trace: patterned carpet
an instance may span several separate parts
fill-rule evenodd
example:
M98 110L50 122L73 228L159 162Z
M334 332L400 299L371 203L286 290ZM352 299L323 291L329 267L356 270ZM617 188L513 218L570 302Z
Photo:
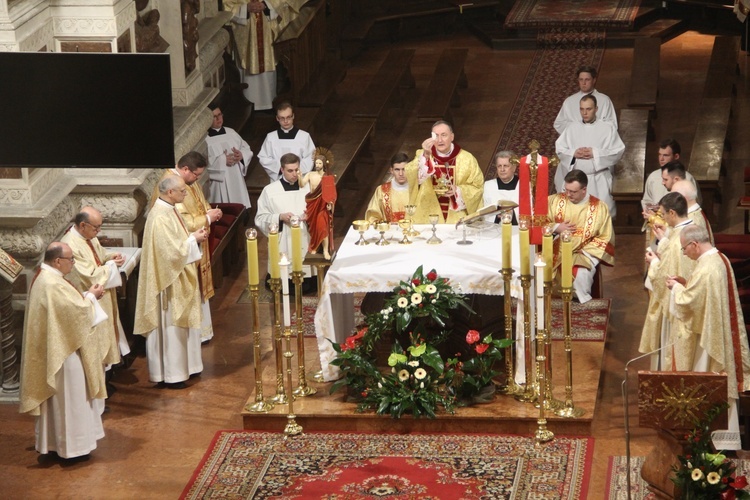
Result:
M246 431L219 431L182 494L183 499L243 498L263 498L348 500L381 498L394 499L571 499L586 498L593 448L593 438L557 438L536 451L532 437L490 435L310 433L285 440L282 433L258 433Z
M571 0L524 0L517 1L505 20L505 27L511 29L545 28L565 26L574 27L617 28L622 29L631 28L640 4L640 0L601 0L593 1Z

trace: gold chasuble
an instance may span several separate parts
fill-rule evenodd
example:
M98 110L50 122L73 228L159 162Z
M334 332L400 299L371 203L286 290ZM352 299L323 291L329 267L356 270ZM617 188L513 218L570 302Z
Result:
M196 182L190 185L186 185L187 194L182 203L178 203L176 207L182 218L189 233L193 233L203 227L210 235L210 225L207 218L207 211L211 209L211 205L206 200L201 186ZM212 272L209 247L209 239L208 237L199 245L202 255L199 267L199 277L202 303L216 295L213 286ZM151 206L159 197L158 182L151 197ZM180 176L172 169L167 169L162 178L171 175Z
M71 247L75 261L73 269L66 277L82 294L95 284L104 286L110 275L110 267L104 264L115 256L115 252L107 252L101 245L97 237L87 240L71 228L60 240ZM102 363L106 365L119 363L121 359L118 341L120 335L125 334L118 329L118 310L116 288L105 290L103 297L99 300L99 304L109 317L107 321L103 321L94 327L95 335L100 344Z
M53 270L41 269L32 283L29 293L25 316L21 366L20 413L28 413L34 416L40 415L40 404L57 393L56 375L70 355L79 350L84 371L89 399L106 399L106 390L99 343L94 337L96 331L91 327L94 317L94 306L70 282Z
M453 151L447 156L440 155L433 145L432 155L425 165L420 165L420 159L424 162L423 149L417 150L415 158L406 166L407 179L410 187L410 194L409 199L414 201L416 211L413 221L418 224L429 224L429 214L439 214L439 223L456 223L463 217L480 209L483 195L484 178L476 159L472 154L460 148L457 144L453 144ZM446 177L448 184L456 188L457 194L449 197L436 195L434 188L439 179ZM428 175L420 184L420 168L425 169ZM463 202L464 208L460 208L459 198Z
M750 390L750 355L744 319L738 296L734 274L727 258L715 249L712 249L700 256L692 275L684 287L677 282L672 289L675 316L685 323L686 329L695 338L691 341L698 344L709 356L707 371L726 372L728 379L728 398L737 399L740 391ZM693 357L683 363L689 363L692 370L696 362Z
M377 187L368 205L365 218L371 222L379 222L383 221L392 222L397 222L405 217L405 206L409 204L409 197L410 191L407 185L400 189L394 189L392 182L387 182Z
M577 227L572 234L573 258L573 267L577 266L591 269L591 262L581 252L585 252L608 265L614 265L614 233L607 205L592 195L577 204L570 202L566 194L554 194L549 197L549 219L555 223L559 223L569 221ZM554 244L554 262L553 266L555 270L561 265L560 244L560 238L556 238Z
M155 203L148 215L144 232L134 330L134 334L146 336L159 326L161 309L171 308L173 325L184 328L201 328L201 319L200 294L196 266L187 262L190 248L188 239L190 235L182 219L175 208L165 203ZM160 302L161 293L165 293L165 305Z

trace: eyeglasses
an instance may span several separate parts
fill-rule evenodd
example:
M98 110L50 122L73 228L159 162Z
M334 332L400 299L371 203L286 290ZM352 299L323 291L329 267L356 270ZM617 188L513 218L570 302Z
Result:
M102 224L96 225L91 224L91 223L86 222L84 223L88 225L91 227L96 231L100 231L102 226Z
M690 246L692 244L697 242L695 241L691 241L681 247L681 250L684 252L686 248Z
M295 115L292 115L288 116L277 116L277 120L282 121L288 121L293 120L294 116Z
M57 258L61 259L68 260L71 262L75 262L75 257L71 256L72 257L61 257L63 256Z

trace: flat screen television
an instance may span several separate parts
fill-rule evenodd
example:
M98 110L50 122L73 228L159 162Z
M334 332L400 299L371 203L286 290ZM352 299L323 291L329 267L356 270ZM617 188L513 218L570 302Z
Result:
M73 167L162 168L174 165L174 139L169 54L0 52L0 166L15 167Z

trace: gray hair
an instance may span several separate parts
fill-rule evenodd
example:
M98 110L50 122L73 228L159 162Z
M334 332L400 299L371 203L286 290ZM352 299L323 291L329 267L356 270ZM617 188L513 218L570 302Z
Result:
M159 182L158 187L160 194L166 194L170 189L175 189L183 182L181 177L174 175L168 175Z
M707 229L701 226L695 224L691 224L684 227L681 232L680 235L683 245L688 242L694 241L700 244L706 243L710 243L710 237Z

